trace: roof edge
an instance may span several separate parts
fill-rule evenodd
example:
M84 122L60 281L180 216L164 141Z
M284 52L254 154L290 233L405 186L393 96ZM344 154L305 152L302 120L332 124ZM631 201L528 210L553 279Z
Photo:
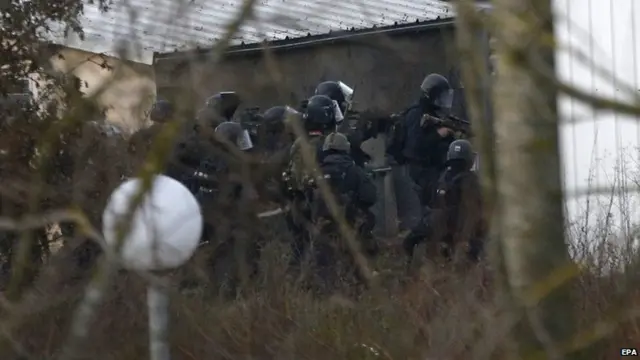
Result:
M398 35L404 33L426 31L454 25L455 19L452 15L452 17L434 19L411 23L390 25L381 27L335 31L327 33L294 38L288 39L267 41L256 43L235 45L228 48L224 56L233 55L246 55L258 53L264 50L265 44L273 51L288 50L296 48L301 48L328 43L346 41L356 37L384 34L391 35ZM212 51L212 48L203 49L197 48L193 50L179 51L167 53L154 53L153 58L154 65L158 61L181 60L187 58L191 59L194 55L199 56L205 55Z

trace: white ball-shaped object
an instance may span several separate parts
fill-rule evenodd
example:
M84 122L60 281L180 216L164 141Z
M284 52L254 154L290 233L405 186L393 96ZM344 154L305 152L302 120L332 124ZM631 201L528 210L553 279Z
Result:
M203 219L198 202L188 189L178 181L163 175L159 175L154 178L151 191L146 194L142 203L134 213L130 230L125 236L120 251L123 266L129 269L146 271L171 269L179 266L188 261L198 246L203 228ZM103 234L108 245L115 246L117 241L118 224L130 210L131 202L139 192L142 184L141 179L130 179L114 190L109 199L103 215Z

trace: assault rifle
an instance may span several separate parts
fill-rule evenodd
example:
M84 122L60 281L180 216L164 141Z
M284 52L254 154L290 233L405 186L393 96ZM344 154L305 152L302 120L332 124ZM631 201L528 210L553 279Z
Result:
M454 115L447 115L444 119L442 118L427 114L424 114L420 125L425 126L429 124L434 125L437 127L444 127L449 128L453 130L457 133L461 133L463 136L468 137L472 136L471 125L469 121L460 118Z

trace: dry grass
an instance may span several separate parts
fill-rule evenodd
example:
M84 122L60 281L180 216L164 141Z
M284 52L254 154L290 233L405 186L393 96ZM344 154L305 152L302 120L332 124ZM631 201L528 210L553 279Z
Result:
M327 298L315 297L289 281L281 281L285 278L286 250L282 242L274 242L265 249L261 277L238 300L226 301L216 295L215 285L203 281L197 290L187 294L173 291L171 345L174 359L495 359L509 349L511 325L488 282L487 269L480 267L464 272L428 264L418 277L405 278L400 270L400 256L391 246L377 265L382 271L381 289L362 292L358 296L337 295ZM85 359L141 359L148 356L145 281L136 274L120 273L101 309L84 349ZM81 283L42 289L37 301L41 305L54 303L40 311L27 311L13 334L13 347L6 343L0 355L2 359L18 359L16 349L18 342L24 354L28 353L38 359L53 358L63 342L67 333L70 316L81 292ZM610 311L623 305L631 307L640 299L640 294L633 292L620 297L626 279L619 275L603 278L597 278L585 272L576 283L575 292L580 302L575 304L583 329L607 318ZM593 359L617 359L620 347L640 346L639 322L631 321L624 324L594 349ZM182 277L177 274L171 278L176 282ZM65 293L70 295L56 302Z

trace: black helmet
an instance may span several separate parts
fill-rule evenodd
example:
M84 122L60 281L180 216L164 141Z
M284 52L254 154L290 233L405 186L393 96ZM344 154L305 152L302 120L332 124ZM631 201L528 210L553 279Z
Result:
M471 143L468 141L463 139L452 141L449 147L447 154L447 162L458 161L464 163L469 170L473 165L474 160L475 156Z
M340 110L344 112L346 108L346 98L338 82L332 81L326 81L321 83L317 86L315 90L314 95L324 95L337 102L340 108Z
M155 101L152 107L149 115L151 120L155 122L161 123L171 119L174 113L174 109L172 105L169 101L162 99Z
M435 108L440 109L449 109L452 107L453 99L453 90L448 80L444 76L434 73L426 76L421 85L421 90L425 99L427 99L429 104Z
M240 150L244 151L249 150L253 148L253 144L249 135L247 131L243 129L241 125L236 122L227 121L222 123L215 128L215 134L224 140L236 145Z
M215 111L221 116L228 120L232 119L241 102L240 97L234 92L221 92L217 94L212 96L207 99L205 105L206 107Z
M309 131L323 131L334 130L336 126L336 114L333 100L327 96L323 95L314 95L309 100L306 107L304 115L304 120L305 128Z
M269 133L279 133L285 130L285 120L287 112L287 106L276 106L266 110L263 114L263 120L265 131Z

